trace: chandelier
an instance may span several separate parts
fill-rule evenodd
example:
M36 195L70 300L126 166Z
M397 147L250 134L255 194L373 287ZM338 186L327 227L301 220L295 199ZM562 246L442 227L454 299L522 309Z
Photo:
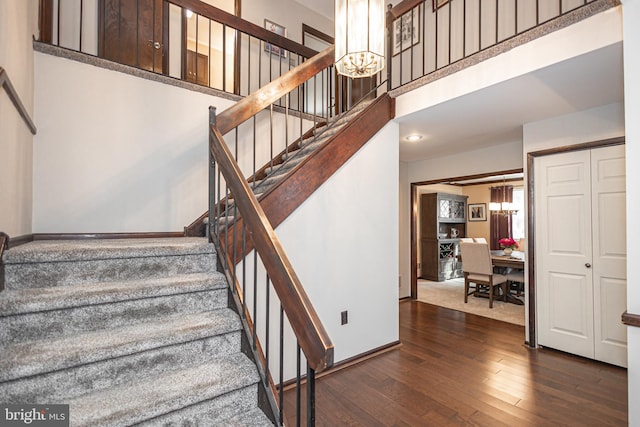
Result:
M350 78L360 78L373 76L384 68L384 37L385 33L384 22L385 13L383 0L335 0L335 63L337 72Z
M510 216L517 213L518 210L513 202L513 186L509 186L505 185L505 181L503 178L503 186L491 187L490 205L489 207L491 212L501 215Z

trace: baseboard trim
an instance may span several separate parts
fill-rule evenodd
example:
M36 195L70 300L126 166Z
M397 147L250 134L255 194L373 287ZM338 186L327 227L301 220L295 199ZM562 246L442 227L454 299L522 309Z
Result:
M28 243L33 241L34 239L34 235L32 234L28 234L26 235L18 236L13 238L9 237L7 245L7 249L8 249Z
M383 354L396 349L402 346L402 343L398 340L376 348L369 351L344 360L335 364L334 366L316 375L316 379L332 374L352 366ZM283 385L283 390L286 391L295 388L296 384L296 379L287 381ZM301 377L300 383L302 384L306 383L306 374Z
M167 238L184 237L184 232L137 232L133 233L36 233L32 236L34 241L52 240L76 240L99 239L126 239L149 238Z
M125 239L148 238L170 238L185 237L184 232L134 232L132 233L37 233L10 238L8 240L7 249L11 248L35 241L58 240L76 240L99 239Z

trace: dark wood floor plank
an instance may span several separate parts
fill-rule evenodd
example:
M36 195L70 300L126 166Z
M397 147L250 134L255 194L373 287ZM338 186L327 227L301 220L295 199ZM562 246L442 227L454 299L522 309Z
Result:
M598 426L627 426L627 373L624 369L548 349L530 349L524 346L524 331L523 327L413 301L400 302L400 340L403 346L318 379L316 385L316 425L321 426L510 426L551 426L555 425ZM285 410L288 425L295 425L294 391L287 391Z

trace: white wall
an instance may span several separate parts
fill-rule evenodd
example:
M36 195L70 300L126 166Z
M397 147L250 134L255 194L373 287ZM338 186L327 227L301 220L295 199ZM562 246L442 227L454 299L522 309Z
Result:
M391 122L378 133L276 229L276 234L312 303L335 346L334 361L338 362L399 340L398 311L398 209L394 202L399 198L397 179L399 172L398 125ZM270 347L272 375L278 377L279 305L275 292L270 290ZM264 318L266 312L265 269L259 260L258 265L258 309L257 324L258 335L263 345L267 342ZM285 363L284 376L287 380L295 375L295 337L286 321L284 329ZM252 252L235 268L239 283L244 283L243 274L251 284L254 276L254 253ZM246 306L254 307L253 285L245 287ZM348 325L341 325L341 311L348 311Z
M35 53L36 117L40 130L35 139L34 160L34 232L116 232L179 231L207 209L207 165L208 105L215 105L222 110L229 105L229 101L46 54Z
M517 169L523 167L522 152L522 141L516 141L505 144L492 146L480 149L442 157L409 163L408 174L408 181L412 183L492 172L503 170Z
M523 127L523 149L524 155L523 162L526 162L526 156L528 152L536 151L582 143L624 136L625 132L624 105L615 103L572 114L526 124Z
M398 211L397 207L399 166L398 125L390 122L276 229L277 233L335 346L335 360L340 361L399 339L398 312ZM340 326L340 313L343 309L349 312L349 324Z
M410 297L411 289L411 265L410 261L411 245L410 233L399 232L399 265L400 283L399 298ZM411 218L411 187L408 181L408 163L404 162L400 162L399 167L399 230L410 230Z
M627 194L627 218L637 218L640 214L640 194L636 187L640 181L640 123L638 119L640 112L640 58L640 29L637 24L640 20L640 0L623 0L624 36L625 112ZM634 327L628 327L628 392L629 426L640 426L640 328ZM627 238L627 255L629 262L627 272L627 308L629 313L640 314L640 271L635 266L635 262L640 259L640 241L636 238ZM640 232L640 226L637 221L627 221L627 236L637 236Z
M32 173L33 137L23 120L8 97L4 89L0 90L0 229L13 237L30 234L32 218ZM0 66L4 68L23 103L32 118L34 108L33 55L32 40L33 34L37 34L37 0L1 0L0 5ZM37 127L39 122L35 121Z
M331 36L334 34L334 25L333 20L315 12L292 0L270 0L266 1L248 0L242 1L242 9L241 14L242 18L264 28L264 18L287 28L287 38L302 44L302 22Z
M51 232L115 232L180 231L207 210L208 160L208 105L216 106L219 113L231 105L231 101L41 53L35 53L36 118L39 128L34 151L34 200L33 231L38 233ZM284 117L276 114L274 153L283 148ZM241 150L239 162L248 177L252 173L253 157ZM300 133L300 121L289 119L290 142ZM266 163L270 148L265 144L259 152L256 162L258 167ZM242 148L253 144L242 144L254 132L245 125L239 136ZM263 114L265 120L257 120L258 135L270 134L264 127L269 115ZM232 134L229 139L233 152L235 142ZM310 125L304 121L303 132Z

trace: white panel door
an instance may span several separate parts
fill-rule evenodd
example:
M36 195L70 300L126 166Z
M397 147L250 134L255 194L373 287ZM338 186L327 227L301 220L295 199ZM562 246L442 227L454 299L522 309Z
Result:
M593 285L590 266L592 262L590 178L591 164L589 150L567 153L537 158L534 167L535 181L536 274L539 344L587 357L594 358Z
M627 367L626 327L621 323L621 314L626 310L626 227L625 154L624 145L594 149L591 154L592 167L593 259L594 311L595 359L621 366Z

